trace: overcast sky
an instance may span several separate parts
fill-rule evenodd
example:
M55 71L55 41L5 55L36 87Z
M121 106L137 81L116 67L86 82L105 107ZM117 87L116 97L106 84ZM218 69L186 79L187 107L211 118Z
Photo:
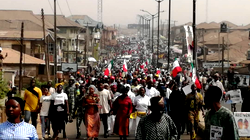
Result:
M103 20L104 24L109 25L117 24L126 25L130 23L137 23L138 19L136 15L146 13L141 12L140 9L146 10L153 14L157 13L157 2L154 0L103 0ZM214 21L218 22L223 20L227 20L239 25L245 25L250 23L250 0L208 0L208 22ZM60 10L58 6L58 14L63 14L67 16L73 14L82 15L80 14L88 15L95 20L97 20L97 0L68 0L70 11L68 7L66 0L58 0L61 10ZM0 0L1 4L0 9L9 9L28 10L32 10L35 14L39 14L41 8L44 8L46 14L52 14L54 0ZM172 20L178 21L177 23L178 25L186 23L192 20L192 0L172 0ZM197 23L204 22L206 21L206 0L197 0ZM161 9L166 11L161 14L161 20L168 20L168 0L164 0L161 4Z

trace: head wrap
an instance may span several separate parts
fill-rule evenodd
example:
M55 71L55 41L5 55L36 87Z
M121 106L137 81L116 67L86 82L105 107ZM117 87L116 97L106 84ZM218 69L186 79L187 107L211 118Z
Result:
M93 88L95 93L96 91L97 93L97 88L93 85L91 85L87 88L90 89L88 88ZM89 89L88 92L89 94Z

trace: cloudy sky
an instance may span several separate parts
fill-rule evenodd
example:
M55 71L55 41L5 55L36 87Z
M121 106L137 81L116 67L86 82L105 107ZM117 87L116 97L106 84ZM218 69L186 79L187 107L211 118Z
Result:
M250 23L250 0L208 0L208 14L208 18L206 18L206 13L207 9L206 2L207 0L197 0L197 23L208 21L209 22L214 21L218 22L223 20L227 20L239 25L245 25ZM157 2L154 0L103 0L103 21L106 25L110 25L117 24L126 25L130 23L137 23L138 19L136 15L140 14L142 15L146 13L141 12L140 9L146 10L153 14L157 13ZM97 20L97 0L61 0L57 0L60 7L57 5L58 14L63 14L67 16L73 14L82 15L80 14L88 15L95 20ZM41 8L44 8L46 14L53 14L53 4L54 0L0 0L1 4L0 9L9 9L28 10L32 10L34 13L39 14ZM177 25L183 24L192 21L192 0L172 0L172 20L178 21ZM168 0L164 0L161 5L161 9L166 11L162 13L161 18L163 21L168 19ZM68 9L67 1L68 1L69 7Z

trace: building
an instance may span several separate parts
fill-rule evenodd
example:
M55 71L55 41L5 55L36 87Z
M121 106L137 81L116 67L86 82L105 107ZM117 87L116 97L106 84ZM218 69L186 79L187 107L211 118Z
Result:
M17 85L19 80L19 76L20 56L20 52L10 48L3 48L2 54L6 54L7 52L8 56L3 60L3 68L5 79L12 82L15 85ZM23 77L34 77L38 79L39 80L45 81L46 80L45 69L45 61L34 57L27 54L23 54L23 66L22 73ZM45 78L42 80L43 76ZM27 82L26 84L28 84ZM25 85L24 83L23 85Z
M58 49L62 51L60 55L58 55L62 58L62 62L72 63L76 63L76 54L78 54L78 59L77 57L78 62L81 62L82 61L83 53L85 45L84 37L85 29L84 27L74 22L62 15L57 15L57 26L58 30L57 33L61 38L65 38L63 40L59 40L59 42ZM54 23L54 15L45 15L45 21L53 25ZM48 43L49 53L52 54L53 54L54 43L50 43L49 45Z
M92 53L92 56L100 56L99 52L100 48L101 47L99 43L100 43L101 36L103 28L103 23L99 22L96 21L89 17L90 16L84 15L73 15L68 17L69 19L77 23L86 28L86 41L88 45L88 47L86 49L89 54L88 56L90 56L90 53ZM95 57L96 59L97 61L98 59L99 58Z

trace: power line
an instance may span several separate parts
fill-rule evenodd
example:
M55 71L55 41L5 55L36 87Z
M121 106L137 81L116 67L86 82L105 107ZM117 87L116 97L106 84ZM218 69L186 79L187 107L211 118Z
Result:
M50 0L48 0L50 7L53 13L53 11L54 11L50 2Z
M72 17L72 13L68 3L68 0L66 0L67 5L70 13Z
M61 13L63 16L63 13L60 6L59 1L57 1L58 6Z

